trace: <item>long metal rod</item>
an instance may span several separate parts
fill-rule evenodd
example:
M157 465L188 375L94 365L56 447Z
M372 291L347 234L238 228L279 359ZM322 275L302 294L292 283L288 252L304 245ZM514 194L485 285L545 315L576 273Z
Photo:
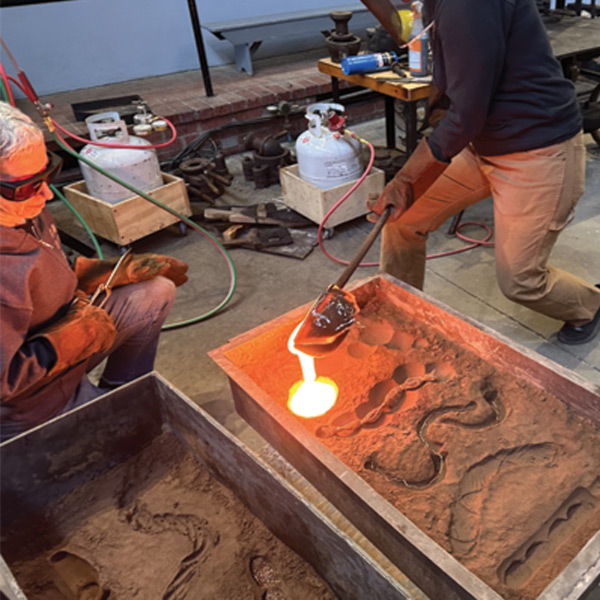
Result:
M381 230L385 224L393 208L392 206L387 206L384 211L380 216L377 222L357 252L335 284L338 288L343 288L359 265L362 260L378 236Z
M200 63L206 95L208 97L214 96L206 54L202 34L200 22L197 11L195 0L188 0L188 6L193 29L196 46Z

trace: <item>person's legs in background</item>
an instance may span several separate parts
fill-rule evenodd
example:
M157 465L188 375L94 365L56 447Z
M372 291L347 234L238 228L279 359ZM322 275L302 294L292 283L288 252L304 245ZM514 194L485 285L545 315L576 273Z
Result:
M494 205L496 266L498 282L502 291L509 299L550 317L578 326L591 322L600 307L600 290L571 274L547 264L552 249L560 232L568 224L576 204L583 193L585 173L585 148L582 141L582 135L578 135L570 140L542 149L482 159L483 169L493 189Z
M480 170L479 160L469 146L453 159L451 164L429 189L396 221L385 226L382 233L380 266L381 270L419 289L423 288L425 272L426 252L426 244L428 233L435 231L450 217L471 205L486 198L491 194L488 182Z

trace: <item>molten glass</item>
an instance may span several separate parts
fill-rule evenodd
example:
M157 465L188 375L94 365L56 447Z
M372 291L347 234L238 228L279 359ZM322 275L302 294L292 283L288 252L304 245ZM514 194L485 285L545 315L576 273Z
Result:
M338 389L336 385L331 379L320 377L313 381L301 381L296 383L290 390L288 403L288 407L295 415L307 418L311 418L323 415L333 407L337 398Z
M299 351L294 344L294 339L301 325L298 325L290 337L287 345L290 352L297 355L300 361L303 376L303 380L294 384L290 390L288 402L288 407L294 414L306 418L311 418L323 415L333 407L337 398L338 388L332 380L324 377L316 377L314 358Z

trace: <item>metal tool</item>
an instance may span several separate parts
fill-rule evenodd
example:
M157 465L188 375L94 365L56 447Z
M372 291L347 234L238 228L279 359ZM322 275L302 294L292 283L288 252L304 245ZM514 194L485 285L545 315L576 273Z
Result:
M315 302L304 318L297 332L293 344L296 349L310 356L320 357L330 354L339 346L349 331L359 310L356 300L352 294L342 288L348 281L376 239L391 213L394 206L388 205L380 216L376 224L342 274L335 283L330 285Z
M118 260L105 283L100 284L89 299L89 304L93 305L100 295L104 292L105 296L96 307L102 308L110 296L112 288L111 285L116 275L121 268L129 259L132 252L130 247Z

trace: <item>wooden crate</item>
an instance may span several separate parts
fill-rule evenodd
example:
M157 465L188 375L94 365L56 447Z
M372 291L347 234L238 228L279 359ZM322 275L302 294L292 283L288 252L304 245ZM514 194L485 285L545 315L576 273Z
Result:
M80 181L65 187L63 191L67 199L81 215L94 234L120 245L125 245L178 222L178 218L170 213L140 196L134 196L115 204L104 201L88 194L85 181ZM148 192L150 196L187 217L192 214L185 183L181 178L162 172L164 185Z
M174 434L214 477L231 490L274 534L312 566L342 600L427 600L408 580L399 581L394 569L349 526L342 530L326 516L324 507L316 508L306 496L257 455L253 453L215 420L156 373L150 373L81 407L0 445L1 470L3 555L0 559L0 591L12 600L24 600L24 596L8 565L11 551L31 542L31 533L9 536L8 532L16 530L14 524L35 519L47 508L60 505L62 499L127 462L164 433ZM107 494L96 498L92 506L85 506L69 516L68 531L86 519L85 515L106 513L115 503ZM173 458L166 455L152 466L156 478L165 477L173 465ZM44 522L44 535L51 539L57 532L55 523ZM96 558L99 564L115 549L100 546ZM200 577L192 567L186 577L190 579ZM218 580L221 573L204 574L210 579ZM240 560L236 554L230 560Z
M300 178L298 171L298 165L291 165L280 170L280 178L284 202L288 206L319 225L327 213L342 196L353 187L354 182L343 184L324 190ZM385 186L385 176L383 171L373 167L369 174L361 184L328 219L325 226L330 228L369 213L365 204L368 194L380 194Z
M294 416L286 407L287 391L300 375L299 366L286 354L287 341L295 326L305 315L311 305L305 305L239 336L209 354L229 377L237 412L299 471L402 571L433 600L501 600L502 596L434 540L404 514L404 504L392 505L357 471L344 462L315 434L320 424L329 422L327 418L310 420ZM372 300L401 311L406 323L428 327L460 345L495 369L511 374L530 390L536 388L553 396L584 419L595 429L600 441L600 398L597 387L567 370L524 348L519 347L491 330L388 275L384 275L357 283L351 288L362 307ZM367 344L360 344L361 330L357 325L334 355L316 360L317 375L331 376L339 386L352 387L355 381L366 386L362 399L375 400L368 393L368 381L386 381L387 375L373 376L384 353L361 353ZM574 557L535 598L539 600L577 600L585 598L600 580L600 531L594 533ZM397 348L398 368L392 360L388 364L395 374L418 355L434 363L437 357L430 346L406 345L405 338L394 336L390 343ZM389 415L383 415L380 423L368 432L389 444L400 434L398 429L386 429L385 420ZM539 438L545 440L545 417L553 409L539 402L537 415L531 415ZM384 345L384 320L375 322L370 345ZM359 435L347 438L360 459L364 431ZM545 502L559 506L570 492L566 487L563 494L549 495ZM596 511L600 501L597 478L589 497ZM351 366L342 372L350 383L336 377L335 369L345 361ZM472 448L495 427L491 425L484 434L475 434ZM494 439L499 453L507 436L503 434ZM535 494L525 476L522 481L524 493ZM531 595L521 595L518 588L510 597L533 600ZM512 434L520 443L523 430L516 428ZM531 429L523 444L534 443ZM346 347L352 352L352 359L341 359L339 353L349 356ZM552 464L547 471L559 481ZM552 526L569 519L565 516L559 518ZM268 369L277 363L276 376ZM357 408L374 407L366 401Z

